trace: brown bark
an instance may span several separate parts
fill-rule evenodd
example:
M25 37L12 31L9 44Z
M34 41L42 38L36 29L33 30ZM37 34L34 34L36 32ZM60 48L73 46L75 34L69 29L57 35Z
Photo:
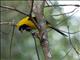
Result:
M44 8L45 1L36 1L34 3L33 11L35 15L39 24L37 25L39 29L39 39L40 39L41 46L44 52L44 57L45 57L45 60L50 60L51 59L51 56L49 51L49 48L48 48L48 36L47 36L47 31L46 31L46 22L45 22L43 11L44 9L43 8ZM29 1L29 4L31 4L31 2L32 0ZM31 6L31 5L30 6Z

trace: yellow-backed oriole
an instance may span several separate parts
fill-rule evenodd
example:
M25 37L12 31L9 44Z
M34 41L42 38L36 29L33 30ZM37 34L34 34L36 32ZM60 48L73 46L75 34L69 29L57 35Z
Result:
M38 29L37 28L30 18L29 16L28 16L24 18L19 21L16 25L16 26L19 30L20 31L27 30L25 31L30 31L34 29ZM66 34L65 34L58 29L56 28L51 26L49 22L48 24L48 21L46 21L46 26L47 28L51 28L63 35L66 36ZM36 17L31 17L35 20L36 20Z

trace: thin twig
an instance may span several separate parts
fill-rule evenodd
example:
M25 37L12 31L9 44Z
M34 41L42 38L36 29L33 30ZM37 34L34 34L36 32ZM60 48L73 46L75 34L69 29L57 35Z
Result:
M66 56L64 56L59 60L62 60L68 55L72 48L72 46L67 52L65 55Z
M30 0L29 2L31 9L29 15L32 21L38 30L39 30L38 22L35 21L32 16L33 8L34 0Z
M45 1L48 6L49 6L49 5L47 1L48 0Z
M61 21L57 24L55 25L58 26L59 24L59 27L61 23L66 21L66 19L68 19L72 17L78 10L71 15L67 17L63 20Z
M67 26L68 30L69 40L72 47L79 56L79 53L74 46L70 37L69 30L69 26Z
M76 4L69 4L59 5L61 4L57 5L53 4L55 5L49 5L44 7L50 7L57 6L55 7L60 6L71 6L80 7L80 5Z
M73 9L72 11L64 13L52 15L53 16L58 16L68 14L73 13L77 8Z
M31 17L32 15L33 10L33 6L34 0L30 1L32 2L30 12L29 16Z
M29 15L32 21L35 25L36 27L37 25L37 22L32 18L33 6L34 0L33 0L29 2L32 2L31 6L30 13ZM37 54L38 60L40 60L38 49L36 40L34 34L35 33L31 33L34 40L36 52ZM37 28L38 28L39 27L37 27Z
M61 31L68 34L75 34L80 32L80 31L72 32L68 32L61 30L59 31Z
M14 33L15 28L14 24L12 28L12 33L10 43L10 60L12 59L12 55L11 50L12 52L12 45Z
M8 35L8 33L0 30L0 34Z
M2 6L0 5L1 8L3 8L15 11L27 16L30 14L27 14L15 8L8 6Z
M1 20L0 25L12 25L13 26L14 25L15 27L16 24L12 22L2 22Z
M54 7L53 3L49 0L50 4L51 2L52 7ZM49 4L48 6L50 6Z
M35 35L35 33L31 32L31 34L34 40L36 52L37 54L38 60L40 60L38 49L36 40Z

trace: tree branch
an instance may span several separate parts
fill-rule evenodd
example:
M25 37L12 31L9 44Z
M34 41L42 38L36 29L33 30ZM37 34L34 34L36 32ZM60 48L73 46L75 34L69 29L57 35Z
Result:
M69 33L69 26L67 26L68 30L69 40L72 47L75 51L77 54L78 56L80 54L76 49L73 44L71 38L70 34Z
M49 51L48 44L48 38L46 28L46 24L45 26L46 23L44 18L43 9L45 4L45 0L41 1L35 1L35 2L34 6L33 11L37 19L39 24L38 23L39 29L39 36L41 37L39 37L41 45L42 48L44 52L45 60L50 60L51 59L51 55Z
M30 17L32 22L34 23L38 30L39 30L37 22L32 18L33 6L34 0L28 0L28 1L30 8L30 12L29 17ZM32 36L34 40L36 52L37 54L38 60L40 60L39 53L38 51L36 39L34 35L36 34L31 32Z
M55 7L60 6L71 6L80 7L80 5L76 4L66 4L62 5L58 4L60 5L48 5L44 7L50 7L57 6Z
M2 6L0 5L1 8L3 8L15 11L27 16L30 14L27 14L15 8L7 6Z
M36 52L37 54L38 60L40 60L39 54L38 50L37 45L35 34L35 32L33 33L32 31L31 33L34 40Z
M39 30L39 27L37 22L32 18L33 6L34 0L28 0L28 1L30 8L30 14L29 15L33 23L34 23L38 30Z
M75 8L75 9L69 12L65 13L64 13L53 15L51 16L58 16L68 14L72 13L78 8Z
M2 22L1 20L0 25L11 25L14 26L12 25L16 26L17 25L13 22Z
M12 33L10 41L10 60L12 60L12 44L14 35L15 27L13 24L12 31ZM12 22L14 23L14 21Z
M65 56L64 56L59 60L62 60L69 54L72 49L72 47L66 52Z

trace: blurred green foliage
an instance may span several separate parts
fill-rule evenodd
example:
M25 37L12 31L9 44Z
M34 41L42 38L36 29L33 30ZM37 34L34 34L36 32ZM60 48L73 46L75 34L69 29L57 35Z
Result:
M19 32L16 28L15 30L13 39L12 48L12 60L37 60L37 58L35 48L34 41L30 33L28 32L22 32L24 33ZM58 33L54 31L50 30L48 34L49 46L52 56L52 60L78 60L78 57L76 57L77 55L74 49L71 49L71 50L68 54L67 56L66 54L71 47L70 41L69 40L67 36L67 38L63 36L62 36ZM63 30L65 30L68 28L66 27L68 22L69 22L70 30L73 32L79 30L80 27L80 25L80 24L76 25L77 26L79 27L79 28L73 26L73 24L72 26L70 22L72 21L68 18L69 17L65 15L57 16L52 16L52 14L63 13L63 11L61 7L57 7L51 8L53 7L47 7L49 8L44 8L44 13L45 17L52 25L53 26L57 27L58 28L63 27ZM10 53L10 43L11 35L13 34L12 31L12 27L14 26L6 25L1 25L1 30L0 34L1 38L1 60L9 60L10 56L9 57ZM18 13L18 12L7 9L5 9L1 8L1 21L4 22L12 22L14 19L16 24L20 19L22 19L24 17L26 17L22 14ZM6 6L10 6L24 12L28 14L30 10L28 3L29 2L23 1L1 1L1 5ZM77 34L73 34L71 37L71 38L73 42L72 42L76 49L76 50L80 52L80 38L79 40L80 35L78 32ZM44 57L41 46L40 45L38 38L37 40L37 44L41 60L44 60Z

